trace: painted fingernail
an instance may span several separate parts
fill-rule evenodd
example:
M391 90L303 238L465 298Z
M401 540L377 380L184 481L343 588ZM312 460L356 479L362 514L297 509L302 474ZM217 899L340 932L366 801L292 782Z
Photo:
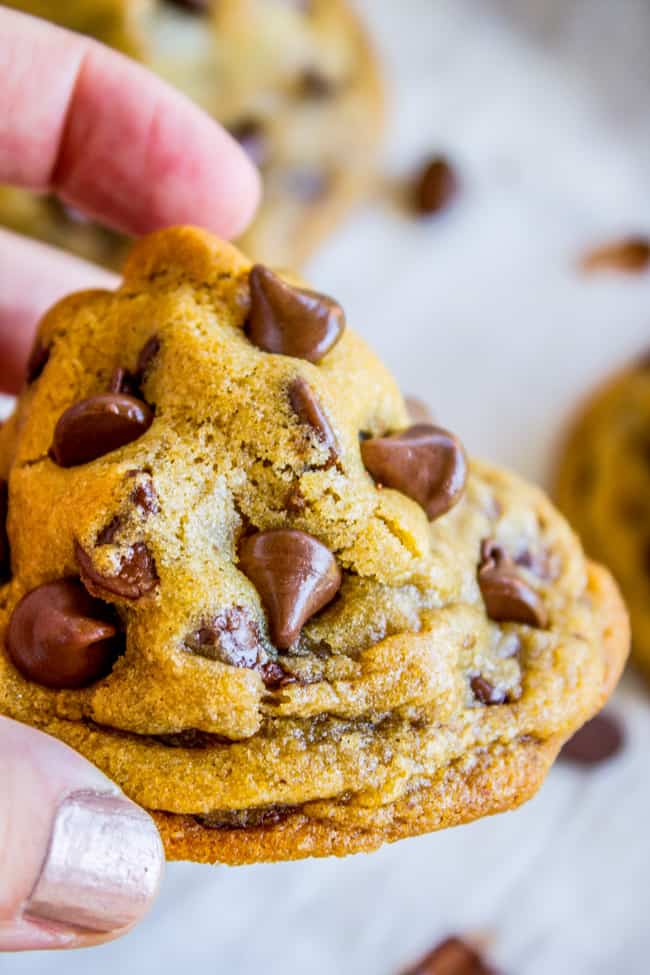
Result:
M58 808L45 860L38 879L24 910L25 916L35 921L46 921L95 932L112 932L127 927L139 919L151 904L160 883L164 861L162 845L153 821L142 809L122 796L82 791L68 796Z

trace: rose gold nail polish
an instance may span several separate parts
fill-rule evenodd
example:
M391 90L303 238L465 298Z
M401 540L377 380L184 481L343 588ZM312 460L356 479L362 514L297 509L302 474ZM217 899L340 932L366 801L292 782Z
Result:
M154 898L162 873L164 858L161 842L153 821L142 809L122 796L83 791L68 796L58 808L46 857L36 884L24 910L27 917L96 932L112 932L128 926L140 918Z

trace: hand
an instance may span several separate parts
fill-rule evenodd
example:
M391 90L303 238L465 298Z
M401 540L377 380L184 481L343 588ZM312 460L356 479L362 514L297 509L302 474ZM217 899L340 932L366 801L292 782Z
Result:
M0 182L58 193L66 202L117 229L137 235L169 224L196 223L228 237L242 231L255 209L259 191L257 174L233 140L200 110L137 65L95 43L26 16L0 9ZM0 950L76 947L110 940L136 923L153 901L160 881L164 857L154 822L90 764L60 742L0 716ZM72 289L116 284L113 275L51 249L0 230L0 391L18 390L38 317L47 306Z

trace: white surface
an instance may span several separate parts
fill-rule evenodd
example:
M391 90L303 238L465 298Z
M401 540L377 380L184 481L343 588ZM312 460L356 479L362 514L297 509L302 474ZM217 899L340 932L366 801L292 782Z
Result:
M458 205L438 222L420 225L386 204L364 212L322 253L312 269L312 279L342 299L353 322L395 369L405 389L430 400L440 420L461 434L470 448L544 481L562 421L579 394L614 363L650 343L650 277L581 279L572 267L583 246L621 231L650 228L650 6L640 0L363 0L392 74L394 119L388 155L389 173L399 177L430 149L447 148L461 166L464 188ZM556 767L538 798L521 811L443 834L404 842L368 857L231 870L179 865L170 867L163 895L151 917L128 939L91 953L0 958L1 973L209 975L390 975L450 931L490 933L494 961L512 975L647 975L649 954L650 788L648 777L650 703L631 677L614 706L626 715L631 746L617 762L588 774Z

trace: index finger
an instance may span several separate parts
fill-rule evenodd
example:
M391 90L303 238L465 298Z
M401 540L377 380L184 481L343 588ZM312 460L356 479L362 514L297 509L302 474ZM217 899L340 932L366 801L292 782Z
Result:
M194 223L225 236L236 236L248 224L259 198L259 181L255 169L239 146L219 125L186 98L135 63L93 41L28 16L0 9L0 181L43 191L50 190L89 215L124 232L139 235L170 224Z

